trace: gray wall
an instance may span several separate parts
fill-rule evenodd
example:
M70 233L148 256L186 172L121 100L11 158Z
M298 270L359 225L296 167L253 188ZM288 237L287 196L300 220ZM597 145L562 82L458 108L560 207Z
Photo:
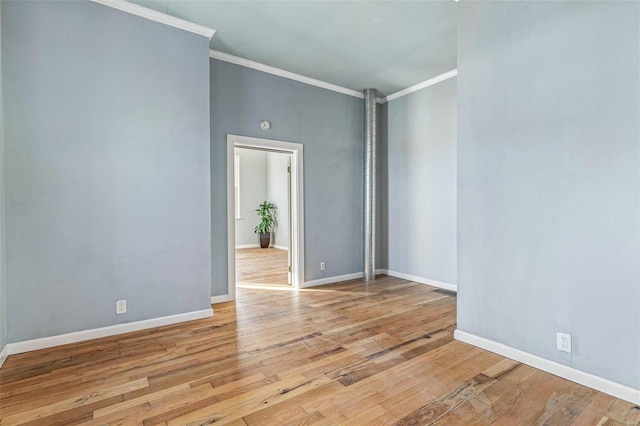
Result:
M2 36L5 107L5 164L8 328L9 342L210 308L210 253L209 80L208 39L90 2L2 2ZM128 302L128 314L115 316L115 300L125 298Z
M0 1L0 351L2 351L6 344L6 270L5 266L6 258L5 246L4 207L4 178L3 155L4 138L3 137L4 132L3 113L3 94L2 71L2 4Z
M640 4L636 2L507 2L485 3L461 2L458 41L458 198L459 266L458 321L460 329L628 386L640 388L640 168L640 59ZM573 335L573 354L556 351L556 331Z
M388 269L394 271L452 284L457 284L456 185L456 79L453 78L389 102L387 106L388 145L386 158L388 179L388 198L386 202L388 229Z
M226 163L226 135L231 134L287 141L304 144L304 164L306 281L310 280L358 272L362 271L363 123L363 109L362 100L243 67L211 59L211 130L212 234L212 295L227 294ZM271 121L273 127L268 131L262 131L258 123L264 119ZM320 271L319 264L326 261L326 271Z
M255 226L260 222L255 211L258 207L258 205L268 198L268 183L267 152L261 151L237 148L234 153L240 156L240 215L241 219L236 219L236 236L235 234L236 245L258 245L258 237L255 231Z
M290 155L286 154L269 152L267 156L268 170L268 198L276 207L277 226L272 234L272 244L277 245L280 247L288 248L289 231L288 224L289 220L288 201L289 196L288 191L288 174L287 170Z

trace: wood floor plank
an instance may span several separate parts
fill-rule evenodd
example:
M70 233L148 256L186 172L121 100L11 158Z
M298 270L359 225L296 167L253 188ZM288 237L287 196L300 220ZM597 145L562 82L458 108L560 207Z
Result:
M57 402L40 407L14 413L10 412L3 414L3 421L7 424L19 424L38 419L85 405L115 396L121 395L148 385L147 379L139 379L139 380L99 390L77 397L63 399Z
M248 248L246 249L236 249L237 281L242 283L272 285L287 285L288 266L287 251L274 248Z
M337 382L333 381L303 394L298 395L285 401L267 407L245 416L244 417L245 422L250 426L280 424L284 422L290 422L305 418L310 414L319 412L317 411L306 412L302 407L303 402L310 398L314 399L330 395L344 387ZM316 422L322 419L315 419Z
M369 284L358 280L296 291L282 284L282 276L271 272L265 276L253 275L256 284L237 288L238 301L215 305L215 317L17 355L11 355L0 371L0 425L80 425L229 424L238 426L295 425L365 425L418 424L518 425L523 424L640 425L640 407L452 339L456 324L456 296L429 286L384 276ZM253 257L268 266L270 251L256 250ZM282 264L282 251L276 250L281 259L272 259L272 271Z
M571 424L576 426L588 424L596 424L601 421L604 416L601 414L605 411L605 414L614 402L615 398L609 395L598 393L591 401L589 405L575 418L573 420Z

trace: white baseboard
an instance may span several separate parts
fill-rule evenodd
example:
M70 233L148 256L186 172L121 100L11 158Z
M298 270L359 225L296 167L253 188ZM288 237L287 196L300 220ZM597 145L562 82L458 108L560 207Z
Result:
M1 368L8 356L8 346L5 346L0 353L0 368Z
M448 291L457 292L457 285L452 284L434 280L416 276L395 271L385 269L381 269L376 271L379 274L385 274L394 277L404 279L418 283L440 288Z
M152 319L120 324L99 328L81 331L7 344L4 351L9 355L17 354L42 349L100 338L151 328L179 323L194 320L206 318L213 316L213 310L211 308L203 310L161 317Z
M330 277L316 280L306 281L302 287L305 288L334 283L356 279L363 278L363 272L359 272L355 273L338 276ZM376 269L376 275L384 274L386 275L390 275L386 269Z
M211 304L215 304L220 303L231 301L234 300L227 294L225 294L223 295L212 296L211 299Z
M246 244L244 245L237 245L236 244L235 249L241 249L254 248L258 248L261 246L258 244Z
M357 272L359 273L355 273L337 276L330 277L308 281L306 281L302 287L303 288L313 287L328 284L351 280L360 278L364 277L362 272Z
M237 245L236 244L235 249L241 249L256 248L260 248L260 244L246 244L244 245ZM282 250L288 250L288 247L280 245L274 244L273 244L268 247L273 248L274 248Z
M629 387L573 368L511 347L488 339L484 338L459 330L455 330L454 335L455 339L487 350L547 372L582 385L627 401L640 406L640 390Z

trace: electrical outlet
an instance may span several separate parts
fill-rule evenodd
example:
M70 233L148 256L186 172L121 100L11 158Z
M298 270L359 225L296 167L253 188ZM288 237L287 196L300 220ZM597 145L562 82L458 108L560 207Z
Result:
M326 270L326 267L325 262L321 262L320 265L320 270L322 271Z
M571 335L558 332L557 335L557 350L566 352L571 353Z
M121 314L125 314L127 311L126 300L117 300L116 303L116 313L117 315Z

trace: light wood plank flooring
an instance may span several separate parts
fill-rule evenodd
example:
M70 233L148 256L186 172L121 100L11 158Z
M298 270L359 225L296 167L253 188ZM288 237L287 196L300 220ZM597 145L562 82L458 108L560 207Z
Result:
M288 285L288 251L274 248L247 248L247 249L236 249L236 279L239 285L245 284L256 285Z
M534 425L634 425L640 423L640 409L628 403L452 339L456 314L456 296L431 287L389 277L381 277L368 285L359 280L295 292L291 289L238 288L238 301L215 305L215 317L9 357L0 373L1 424L59 425L63 424L114 425L225 425L452 425L461 424Z

